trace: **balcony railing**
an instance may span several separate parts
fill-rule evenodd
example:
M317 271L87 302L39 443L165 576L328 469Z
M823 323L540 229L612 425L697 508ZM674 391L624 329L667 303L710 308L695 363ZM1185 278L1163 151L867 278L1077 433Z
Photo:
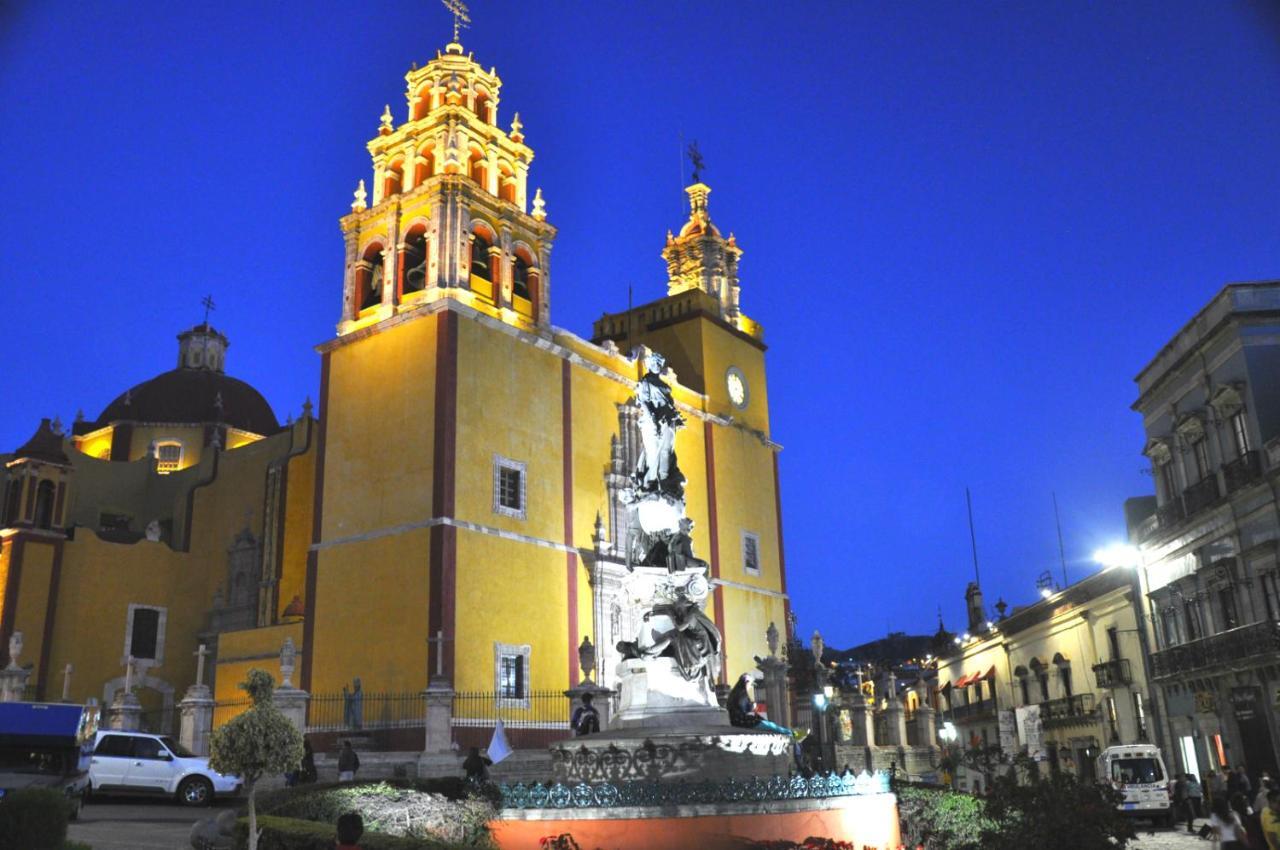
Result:
M1219 498L1220 493L1216 475L1210 474L1200 481L1184 490L1183 499L1185 505L1186 515L1191 516L1208 506Z
M1119 686L1128 685L1132 683L1130 663L1128 659L1113 659L1093 666L1097 687L1102 688L1113 688Z
M1161 650L1152 655L1152 674L1154 679L1166 679L1206 668L1218 668L1224 671L1243 665L1260 656L1274 657L1280 650L1280 621L1265 621L1228 630L1218 634Z
M1093 693L1083 693L1068 697L1046 701L1040 704L1040 716L1042 724L1066 724L1079 721L1092 719L1096 713L1095 699Z
M1261 475L1261 459L1258 451L1249 451L1223 467L1224 478L1227 492L1232 492L1257 480Z
M1157 513L1159 526L1162 530L1171 528L1181 522L1186 517L1181 497L1174 497L1158 508Z
M956 706L952 709L951 713L953 720L972 720L995 714L996 708L995 699L986 699L982 701Z

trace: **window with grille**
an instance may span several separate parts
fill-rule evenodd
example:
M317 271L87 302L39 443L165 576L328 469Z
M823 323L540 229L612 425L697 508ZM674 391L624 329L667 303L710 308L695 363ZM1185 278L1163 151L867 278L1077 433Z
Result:
M524 687L523 666L521 657L517 655L503 655L500 659L499 697L506 699L522 699L525 693Z
M1244 411L1240 410L1231 416L1230 420L1233 437L1238 457L1244 457L1250 450L1250 445L1247 426Z
M743 532L742 544L744 573L754 575L760 575L759 540L758 535L750 532Z
M496 513L520 519L526 519L526 464L498 455L494 455L493 509Z
M1193 444L1193 450L1195 465L1197 473L1197 480L1204 480L1210 473L1210 468L1208 450L1208 440L1201 438Z
M166 474L176 471L180 468L183 455L183 445L179 442L171 441L157 444L157 473Z
M497 702L500 707L515 708L530 708L530 664L531 647L528 643L519 645L494 642L494 683Z

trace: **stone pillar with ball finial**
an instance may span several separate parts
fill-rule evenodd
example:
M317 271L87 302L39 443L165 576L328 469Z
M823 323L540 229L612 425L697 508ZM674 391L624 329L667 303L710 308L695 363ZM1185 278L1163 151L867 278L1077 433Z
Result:
M179 703L180 719L179 739L181 744L197 756L208 756L214 704L211 689L203 682L206 658L209 653L206 645L201 643L194 654L197 658L197 668L196 681L187 691Z
M565 691L564 695L570 699L570 718L578 706L582 705L584 695L590 695L592 704L599 713L599 724L601 729L606 729L611 713L610 699L614 692L597 684L594 680L597 664L597 652L588 635L583 638L578 650L579 664L582 674L582 679L579 684Z
M767 712L770 720L784 726L790 726L793 721L788 703L787 672L788 666L786 660L778 656L779 633L774 622L770 622L766 634L769 655L765 657L755 656L756 667L762 672L766 700Z
M293 685L292 676L296 668L296 659L297 649L291 637L286 637L282 646L280 656L280 682L273 692L273 703L297 729L303 735L306 730L306 716L309 693Z

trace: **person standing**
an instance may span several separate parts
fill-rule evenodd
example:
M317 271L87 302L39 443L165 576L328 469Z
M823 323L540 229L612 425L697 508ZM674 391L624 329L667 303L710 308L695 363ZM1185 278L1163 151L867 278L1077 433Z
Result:
M1264 771L1259 779L1259 787L1252 803L1253 810L1260 816L1265 810L1268 804L1268 796L1275 786L1268 773Z
M349 740L345 740L339 753L338 760L339 782L348 782L353 781L360 765L358 755L353 749Z
M1173 786L1173 797L1172 801L1175 819L1185 818L1188 831L1193 832L1192 822L1193 813L1187 792L1188 782L1186 775L1178 775Z
M1280 850L1280 790L1272 790L1268 796L1268 804L1261 814L1261 826L1267 844L1266 848L1259 848L1259 850Z
M473 746L463 763L466 779L472 783L486 783L489 779L488 767L492 765L492 760L480 754L479 748Z
M1192 809L1192 814L1194 818L1202 818L1204 815L1203 798L1203 789L1199 781L1195 775L1191 773L1186 773L1188 803Z
M1210 808L1214 805L1219 798L1226 799L1228 794L1227 777L1227 772L1224 770L1215 770L1210 773L1208 785Z
M309 739L304 734L304 753L300 767L298 781L303 784L308 784L316 782L317 778L317 772L315 764L313 748Z
M593 705L593 695L588 692L581 695L581 705L574 712L571 719L571 726L576 737L597 733L600 729L599 722L599 712Z
M1208 825L1213 836L1219 844L1220 850L1246 850L1244 826L1236 813L1231 807L1226 796L1222 795L1214 798Z

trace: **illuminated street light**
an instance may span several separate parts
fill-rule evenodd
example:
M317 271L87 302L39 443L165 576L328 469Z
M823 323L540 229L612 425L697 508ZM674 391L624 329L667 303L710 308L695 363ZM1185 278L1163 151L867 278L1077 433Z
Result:
M958 731L952 722L945 721L938 733L939 738L947 742L954 742L958 737Z
M1040 593L1043 599L1047 599L1051 597L1053 593L1051 589L1047 587L1041 589Z
M1115 543L1095 552L1093 558L1096 562L1106 567L1136 567L1140 562L1140 554L1138 549L1132 545L1121 543Z

